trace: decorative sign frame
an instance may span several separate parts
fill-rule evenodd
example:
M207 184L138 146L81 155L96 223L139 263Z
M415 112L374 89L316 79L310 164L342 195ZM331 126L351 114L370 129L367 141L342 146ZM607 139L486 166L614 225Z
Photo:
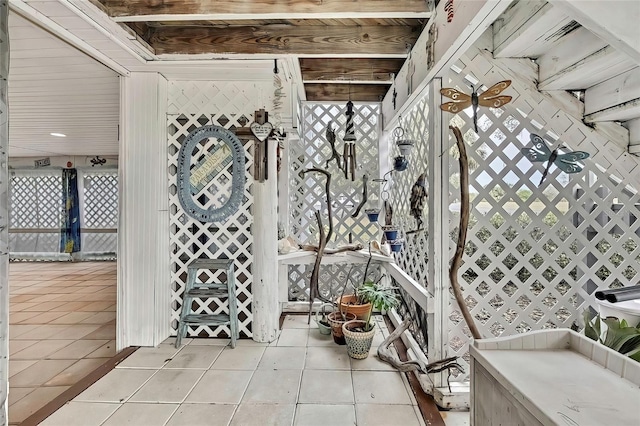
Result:
M242 202L244 194L245 178L244 170L245 166L245 153L241 141L230 131L220 126L208 125L192 131L187 137L181 147L178 158L178 170L177 179L179 200L182 207L189 216L201 222L211 222L222 221L237 212ZM230 150L232 161L232 180L230 197L224 205L218 208L205 209L197 205L193 198L192 191L192 177L191 164L193 151L197 144L207 138L216 138L224 142L224 146L211 156L212 158L217 154ZM207 161L203 164L219 165L220 161L224 165L228 164L223 158L218 161Z

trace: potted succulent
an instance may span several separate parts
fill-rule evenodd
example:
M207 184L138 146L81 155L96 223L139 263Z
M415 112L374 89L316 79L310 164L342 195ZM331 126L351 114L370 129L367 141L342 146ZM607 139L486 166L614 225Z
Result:
M399 300L395 292L395 287L386 287L378 282L371 281L367 281L359 287L357 292L360 298L368 302L370 307L364 320L359 319L348 321L343 324L342 329L346 342L348 354L351 358L360 359L367 358L369 353L375 332L375 322L371 322L371 315L374 308L380 311L387 311L395 307L399 304Z

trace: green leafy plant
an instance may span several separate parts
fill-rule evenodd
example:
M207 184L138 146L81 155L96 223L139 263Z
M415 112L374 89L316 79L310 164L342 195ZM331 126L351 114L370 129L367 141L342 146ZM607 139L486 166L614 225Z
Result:
M599 314L593 315L586 309L583 314L585 323L584 335L622 354L640 362L640 327L629 326L625 319L619 320L614 317L609 317L602 319Z
M374 327L370 320L374 308L380 311L387 311L399 305L400 300L399 299L395 292L396 288L394 287L385 287L378 281L366 281L356 289L356 294L358 295L358 299L363 301L365 303L371 303L371 307L368 312L363 329L364 332L369 331Z

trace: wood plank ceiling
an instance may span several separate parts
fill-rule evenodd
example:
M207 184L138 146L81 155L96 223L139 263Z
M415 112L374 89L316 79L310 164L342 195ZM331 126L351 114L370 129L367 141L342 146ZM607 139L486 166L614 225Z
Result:
M196 0L163 1L151 0L91 0L114 20L129 27L152 48L157 56L210 54L229 55L258 55L262 57L292 55L298 59L308 101L380 101L385 95L413 45L424 28L433 8L434 1L418 0L321 0L238 0L232 1Z

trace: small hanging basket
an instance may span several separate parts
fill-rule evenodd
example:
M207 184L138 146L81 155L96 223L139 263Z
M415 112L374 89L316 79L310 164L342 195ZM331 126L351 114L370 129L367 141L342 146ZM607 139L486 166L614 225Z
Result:
M380 210L379 208L374 208L376 209L366 209L365 211L370 222L378 222L378 221Z
M392 241L397 239L399 230L397 226L393 225L386 225L382 227L386 241Z
M388 241L390 245L391 251L396 253L401 251L403 247L404 243L404 240L402 239L394 239L396 240L392 240Z

